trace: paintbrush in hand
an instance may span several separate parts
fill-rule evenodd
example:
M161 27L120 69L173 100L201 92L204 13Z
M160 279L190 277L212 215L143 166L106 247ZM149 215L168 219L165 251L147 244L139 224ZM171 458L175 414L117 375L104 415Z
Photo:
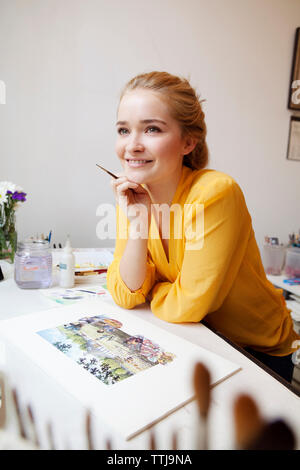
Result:
M101 165L97 164L95 165L107 173L111 176L116 179L119 177L115 175L114 174L103 167Z

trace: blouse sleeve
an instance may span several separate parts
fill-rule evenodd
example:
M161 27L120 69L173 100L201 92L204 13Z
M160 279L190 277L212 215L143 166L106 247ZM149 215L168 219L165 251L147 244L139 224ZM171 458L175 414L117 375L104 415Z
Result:
M128 235L129 221L117 205L117 233L116 244L113 261L109 267L107 273L107 287L115 303L124 308L131 309L140 304L144 303L149 292L153 286L155 281L155 266L148 254L147 257L147 268L145 280L140 288L135 291L131 291L127 286L120 275L119 268L121 259L127 243Z
M174 282L158 282L152 290L151 310L158 317L163 320L176 323L185 322L200 322L207 313L217 310L222 304L232 286L244 256L251 230L251 219L246 206L242 192L234 180L225 180L209 188L201 199L193 198L192 203L194 209L193 216L186 216L184 220L184 234L190 233L196 222L195 218L200 216L199 211L203 210L203 224L202 236L194 239L185 240L185 244L182 267Z

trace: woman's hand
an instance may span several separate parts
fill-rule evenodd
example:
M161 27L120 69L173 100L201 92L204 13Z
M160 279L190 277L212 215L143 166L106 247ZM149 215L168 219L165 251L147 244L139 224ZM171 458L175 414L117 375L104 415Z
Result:
M147 264L148 236L151 217L151 199L148 191L139 184L128 180L127 176L121 176L116 179L112 180L111 183L117 202L119 206L126 216L130 223L128 238L125 249L122 256L119 267L119 271L122 279L129 289L133 292L137 290L142 286L147 274Z
M127 176L121 176L116 179L112 180L111 183L117 202L120 207L126 215L130 222L137 218L143 222L150 222L151 216L151 199L148 191L139 184L128 180Z

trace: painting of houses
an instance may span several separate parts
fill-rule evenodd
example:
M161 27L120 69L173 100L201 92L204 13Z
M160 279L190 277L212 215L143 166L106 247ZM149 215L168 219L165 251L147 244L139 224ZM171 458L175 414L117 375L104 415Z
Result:
M102 315L81 318L77 321L46 330L39 331L38 334L71 359L98 379L107 385L112 385L154 366L168 364L174 360L175 355L165 351L157 344L142 335L131 335L122 329L122 323L115 319Z

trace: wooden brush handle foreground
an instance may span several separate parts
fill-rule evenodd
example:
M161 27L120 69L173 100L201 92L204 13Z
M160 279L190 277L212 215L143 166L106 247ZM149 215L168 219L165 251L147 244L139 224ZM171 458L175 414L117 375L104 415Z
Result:
M234 407L233 411L235 427L235 437L236 447L239 449L246 449L254 440L258 436L262 429L265 423L263 419L260 414L258 407L253 399L249 396L245 394L240 394L236 399L234 403Z

